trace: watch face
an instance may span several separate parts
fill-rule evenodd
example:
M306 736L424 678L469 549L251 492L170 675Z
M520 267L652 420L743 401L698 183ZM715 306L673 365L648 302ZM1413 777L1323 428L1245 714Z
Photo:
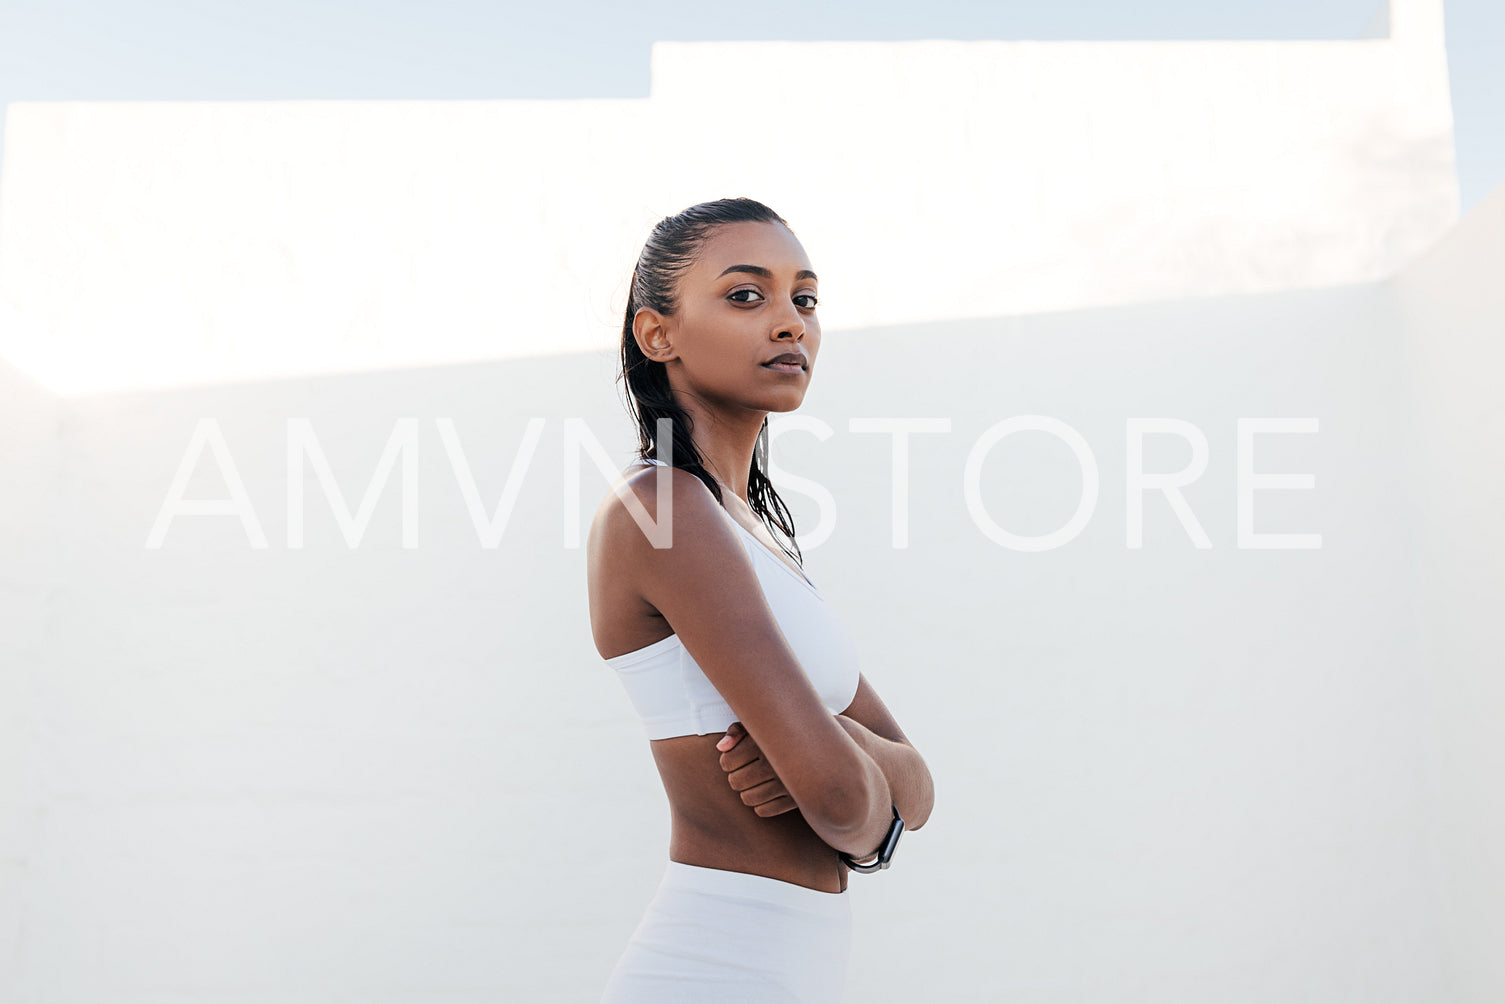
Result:
M895 810L894 819L879 856L879 861L886 866L896 847L904 828L904 823Z

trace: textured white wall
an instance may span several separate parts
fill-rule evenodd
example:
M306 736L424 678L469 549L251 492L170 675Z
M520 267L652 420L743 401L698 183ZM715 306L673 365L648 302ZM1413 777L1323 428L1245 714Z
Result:
M826 325L834 329L1063 310L1151 300L1316 286L1381 278L1442 234L1459 212L1439 1L1406 0L1395 7L1391 37L1340 42L980 42L656 43L649 99L620 101L15 103L8 108L4 189L0 193L0 296L48 335L41 344L0 333L0 352L61 393L531 356L610 345L620 324L631 260L653 220L703 199L750 193L785 215L821 262Z

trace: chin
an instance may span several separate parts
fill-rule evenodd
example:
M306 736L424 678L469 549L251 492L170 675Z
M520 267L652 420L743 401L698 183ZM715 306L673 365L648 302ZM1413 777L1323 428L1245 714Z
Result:
M805 394L802 392L796 395L782 395L777 399L769 402L763 406L767 411L775 413L793 412L802 406Z

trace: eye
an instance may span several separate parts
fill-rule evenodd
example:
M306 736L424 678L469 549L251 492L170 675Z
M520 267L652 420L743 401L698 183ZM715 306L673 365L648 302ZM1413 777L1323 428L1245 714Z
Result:
M742 294L747 294L758 299L762 299L761 295L757 290L750 288L743 288L732 292L726 297L734 302L742 304L750 304L756 300L741 298ZM819 302L817 297L813 294L800 294L794 297L796 302L803 300L808 302L800 304L802 309L814 309Z

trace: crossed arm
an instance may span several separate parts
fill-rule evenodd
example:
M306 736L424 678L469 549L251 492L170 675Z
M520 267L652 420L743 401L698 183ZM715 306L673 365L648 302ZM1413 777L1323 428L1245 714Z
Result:
M892 801L909 830L920 828L929 817L934 801L933 781L923 758L911 745L865 678L860 675L857 693L847 711L834 716L866 756L872 760L887 781ZM798 807L742 723L736 721L716 747L723 752L719 764L726 773L729 784L758 815L766 817L782 814Z
M894 801L910 826L922 824L930 809L929 774L866 681L859 679L858 693L840 716L831 714L782 635L745 546L715 498L691 472L658 467L654 482L639 474L621 484L623 505L604 508L602 536L622 543L614 558L630 568L641 599L668 622L713 687L736 712L748 735L729 743L749 742L737 766L726 768L730 781L751 787L775 781L782 791L765 787L743 799L750 806L786 795L812 829L826 844L851 855L868 854L892 821L888 803ZM658 496L665 487L665 503L672 501L672 525L667 504L661 518L679 542L661 547L636 520L659 521ZM731 779L731 772L762 759L764 767ZM781 805L773 805L764 813L776 815ZM758 757L748 756L755 738ZM890 788L889 772L900 791Z

